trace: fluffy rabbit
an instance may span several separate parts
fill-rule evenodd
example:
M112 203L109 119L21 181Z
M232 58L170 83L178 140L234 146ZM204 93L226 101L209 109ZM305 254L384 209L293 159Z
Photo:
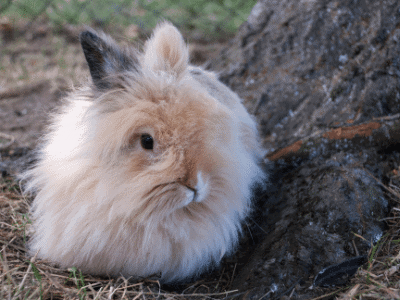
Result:
M140 278L157 274L162 282L188 280L210 267L216 266L224 255L232 252L237 244L242 222L249 212L252 186L266 177L259 164L262 154L255 122L246 111L237 95L217 80L214 74L188 64L188 49L179 31L169 23L165 22L157 26L152 36L147 42L143 53L121 48L107 35L90 31L81 32L80 41L90 70L92 84L70 93L60 111L52 116L51 125L38 152L38 162L22 176L27 181L26 190L36 194L31 211L35 230L29 243L30 255L39 251L38 257L58 263L63 267L77 267L87 273Z

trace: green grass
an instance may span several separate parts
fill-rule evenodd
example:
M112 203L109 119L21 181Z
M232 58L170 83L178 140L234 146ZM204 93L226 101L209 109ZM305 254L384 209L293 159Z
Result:
M33 20L45 14L56 27L65 24L87 24L103 27L111 25L127 26L134 23L147 33L161 20L166 19L172 22L182 30L199 30L207 36L215 38L223 37L227 34L233 34L247 18L256 2L256 0L247 1L243 0L219 0L215 1L201 0L188 0L184 1L170 0L153 1L143 0L104 0L100 1L88 0L14 0L1 14L19 19L21 18Z
M34 266L33 262L30 262L31 267L34 274L35 279L39 282L39 290L40 300L44 299L43 298L43 290L42 281L42 277L39 271L35 265Z
M72 279L76 285L76 286L78 290L79 299L82 300L86 299L87 290L86 290L85 286L84 277L81 271L78 271L76 267L69 268L70 274L68 279ZM65 282L66 283L68 280Z

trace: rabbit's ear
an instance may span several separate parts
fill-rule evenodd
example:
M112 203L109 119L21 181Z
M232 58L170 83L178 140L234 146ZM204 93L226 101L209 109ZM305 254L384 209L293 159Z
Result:
M168 22L164 22L157 26L150 40L147 41L145 47L145 52L144 61L147 66L156 71L158 70L163 71L171 72L178 76L184 72L188 65L189 51L178 29Z
M93 31L85 31L80 34L80 42L87 62L89 67L91 76L96 87L101 90L107 89L113 87L113 75L129 70L137 72L139 64L136 56L125 52L121 50L112 39L103 33L99 33L100 37Z

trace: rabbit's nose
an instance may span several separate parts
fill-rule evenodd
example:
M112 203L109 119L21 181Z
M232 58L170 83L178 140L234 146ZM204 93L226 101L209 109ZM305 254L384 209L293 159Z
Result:
M196 191L186 186L185 197L184 206L188 205L194 201L195 201L197 193Z
M187 192L188 196L186 197L193 197L192 201L196 202L200 202L204 200L208 194L209 190L209 183L207 179L202 173L200 170L196 175L198 175L196 177L191 179L185 178L186 179L180 178L180 183L186 187L188 191Z
M208 179L203 175L201 171L200 170L197 174L197 181L195 187L196 194L195 197L194 201L199 202L203 201L207 196L210 188Z
M195 202L199 202L203 201L206 197L208 193L209 189L209 185L207 180L206 182L205 179L201 172L197 172L197 177L193 180L188 180L185 182L185 186L191 191L194 193L193 200Z

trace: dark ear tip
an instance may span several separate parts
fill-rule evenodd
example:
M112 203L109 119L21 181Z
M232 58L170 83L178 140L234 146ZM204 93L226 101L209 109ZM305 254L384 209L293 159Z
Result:
M94 32L88 31L84 31L79 34L79 39L81 43L81 44L85 42L87 43L93 41L91 42L96 42L99 38Z

